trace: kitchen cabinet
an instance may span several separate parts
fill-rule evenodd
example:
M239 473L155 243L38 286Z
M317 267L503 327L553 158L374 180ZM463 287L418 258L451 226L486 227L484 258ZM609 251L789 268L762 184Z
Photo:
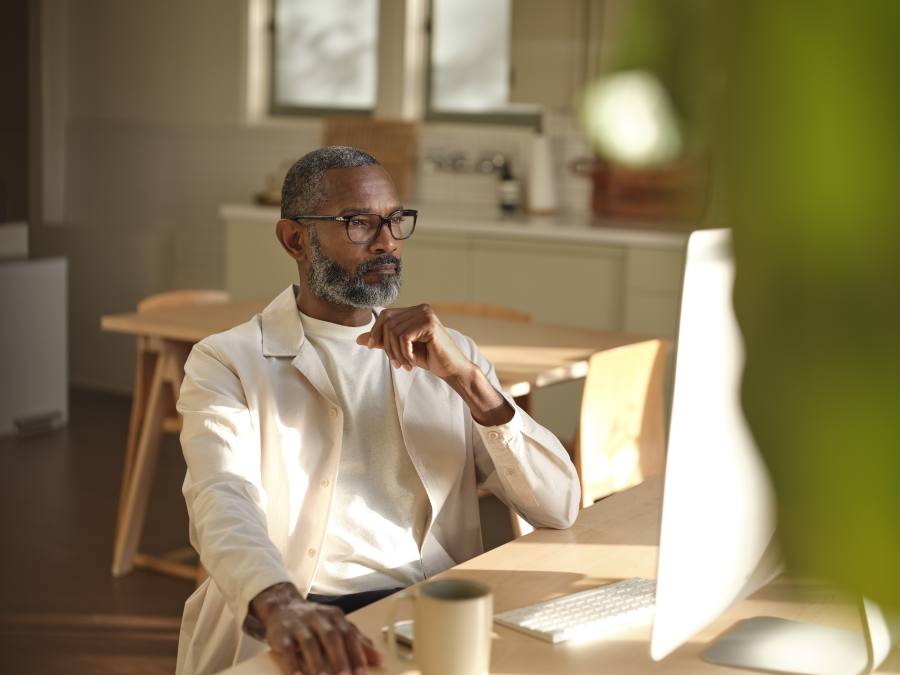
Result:
M591 218L535 217L506 218L495 212L455 212L448 207L418 205L421 217L414 236L405 242L403 252L403 290L396 304L400 306L432 302L474 302L501 305L527 312L540 322L614 330L671 338L675 337L687 231L669 229L647 229L648 223L609 219L599 228ZM299 278L295 262L284 252L275 236L276 208L225 205L219 210L226 227L226 287L236 299L265 295L272 297ZM562 438L571 438L576 424L583 380L535 390L534 404L538 420Z
M675 337L686 232L629 228L627 220L609 221L611 226L594 227L590 218L528 218L506 219L492 212L454 213L446 208L420 206L420 223L413 237L405 242L403 256L404 285L398 305L418 304L424 302L476 302L503 305L530 313L536 321L633 332L655 337ZM279 216L276 208L224 205L220 211L226 231L226 287L236 299L276 293L297 280L296 264L283 250L275 236L274 225Z

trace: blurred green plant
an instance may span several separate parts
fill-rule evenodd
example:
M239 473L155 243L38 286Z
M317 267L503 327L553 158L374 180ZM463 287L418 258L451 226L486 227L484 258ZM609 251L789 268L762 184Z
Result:
M662 152L648 161L666 163L707 151L720 140L726 159L725 217L713 226L732 227L736 262L735 307L747 347L742 406L773 478L779 504L779 527L788 561L795 570L829 579L885 605L900 609L900 90L897 73L900 62L900 2L892 0L635 0L619 52L600 80L590 86L580 101L582 122L601 155L622 163L622 153L596 129L597 87L623 73L646 73L663 88L682 141L678 157Z
M783 544L791 565L830 579L893 607L900 607L900 294L900 90L896 85L900 54L900 2L864 0L849 3L832 0L748 0L738 4L729 81L727 129L728 223L734 230L736 262L735 305L747 348L742 400L747 418L772 474L778 497Z
M577 105L582 126L598 153L613 163L633 168L655 168L693 159L709 151L715 135L717 118L726 79L725 56L731 4L717 0L639 0L632 3L623 27L619 47L607 63L596 64L600 76L586 87L579 97Z

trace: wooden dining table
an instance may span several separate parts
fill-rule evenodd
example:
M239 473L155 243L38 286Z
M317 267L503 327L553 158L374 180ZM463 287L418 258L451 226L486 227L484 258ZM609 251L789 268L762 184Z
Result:
M158 352L158 358L139 363L123 479L112 569L114 576L126 575L136 566L190 578L197 575L197 567L138 552L163 426L162 402L163 388L160 384L166 376L179 383L191 346L211 335L226 331L249 320L264 309L273 298L265 297L232 301L225 303L144 313L127 313L103 316L100 323L103 330L137 336L150 349ZM579 327L555 325L464 314L442 313L439 317L443 324L472 338L485 356L493 363L501 385L527 413L531 411L531 392L536 388L587 376L590 355L650 339L645 336Z
M566 530L540 529L458 565L432 578L475 581L493 589L494 613L500 613L629 578L657 579L663 488L663 476L656 476L581 510L574 524ZM770 616L861 632L860 617L855 597L823 582L782 574L727 610L664 659L656 663L649 652L654 620L650 616L589 636L553 645L499 624L493 623L490 673L508 675L593 675L600 672L621 675L735 675L758 672L704 661L702 655L709 645L742 621L753 617ZM394 597L385 598L347 615L386 657L382 666L369 668L370 675L420 675L417 661L401 661L391 653L382 630L387 623ZM266 651L225 671L221 675L280 675L281 670L271 652ZM900 650L894 650L877 672L900 673ZM397 620L412 619L411 602L398 605ZM415 591L431 579L408 589ZM698 557L696 565L710 564Z

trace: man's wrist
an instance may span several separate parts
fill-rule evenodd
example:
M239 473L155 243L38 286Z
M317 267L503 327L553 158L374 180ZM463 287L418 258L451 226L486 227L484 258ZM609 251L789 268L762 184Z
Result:
M469 366L461 369L459 373L445 379L448 385L456 391L468 406L474 420L483 426L495 426L507 423L514 417L515 411L502 395L492 384L476 364L469 362Z
M467 359L464 359L465 363L453 374L443 378L446 383L461 395L472 392L475 379L481 371L476 365Z
M289 582L280 582L269 587L260 592L251 600L248 614L253 616L265 624L269 613L274 609L278 608L290 603L301 602L306 602L294 584Z
M248 635L262 642L266 642L267 638L267 630L265 624L250 611L246 616L242 627L244 632Z

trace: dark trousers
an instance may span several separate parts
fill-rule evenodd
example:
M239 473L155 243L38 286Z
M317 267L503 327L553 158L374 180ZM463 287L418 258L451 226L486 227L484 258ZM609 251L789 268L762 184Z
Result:
M404 589L402 588L393 588L395 589L378 590L347 594L342 596L328 596L313 594L309 594L306 598L310 601L326 605L336 606L343 610L345 614L348 614Z

